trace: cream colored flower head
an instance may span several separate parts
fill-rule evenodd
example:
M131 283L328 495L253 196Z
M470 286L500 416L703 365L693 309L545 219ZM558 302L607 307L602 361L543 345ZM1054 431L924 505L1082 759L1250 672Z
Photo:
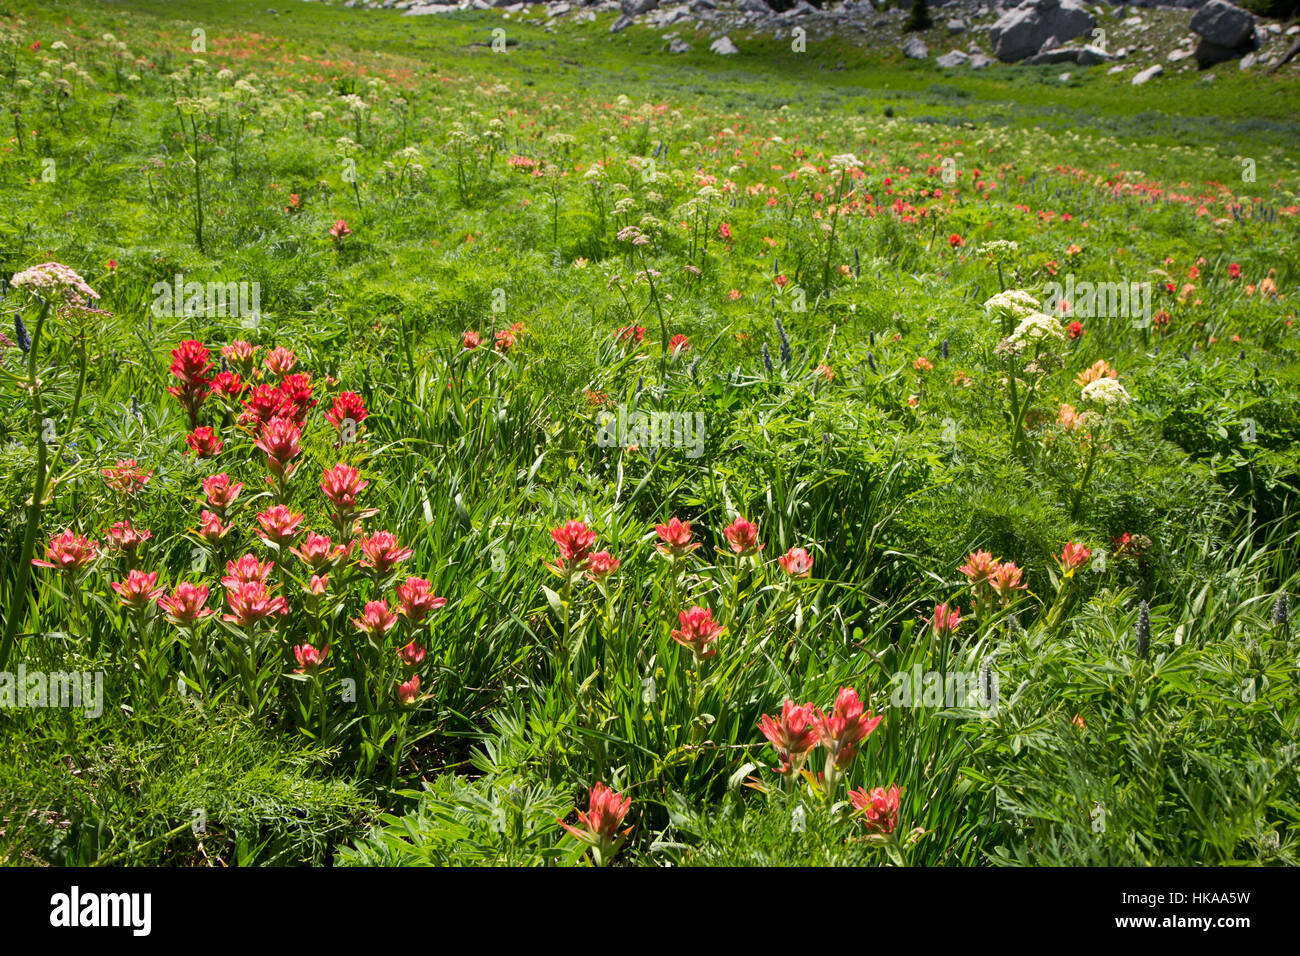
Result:
M1131 397L1123 385L1113 378L1104 377L1091 382L1082 389L1082 397L1084 401L1094 403L1107 408L1121 408L1131 404Z
M995 295L985 302L985 309L990 316L999 320L1008 317L1017 321L1033 313L1039 313L1039 304L1035 297L1025 290L1006 290Z
M1017 252L1019 247L1017 242L1012 240L991 240L978 247L978 254L995 261L1005 261L1009 259Z
M1054 339L1064 341L1065 337L1064 331L1057 320L1043 313L1035 311L1024 316L1010 337L1014 342L1038 345Z

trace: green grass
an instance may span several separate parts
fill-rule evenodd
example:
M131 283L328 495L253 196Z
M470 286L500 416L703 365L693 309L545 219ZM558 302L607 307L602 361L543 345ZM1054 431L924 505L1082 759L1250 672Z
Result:
M948 72L835 40L796 56L781 40L732 34L742 54L666 56L652 31L608 32L608 18L553 33L510 20L507 55L479 45L502 20L493 11L423 19L297 2L272 17L261 2L8 4L0 69L15 132L0 145L0 247L6 276L54 259L84 275L108 315L49 312L30 366L12 317L33 333L42 307L26 290L9 289L0 362L0 590L13 649L0 643L0 669L104 671L105 715L15 708L0 725L15 761L0 773L0 859L20 864L578 864L589 859L556 823L600 781L632 799L623 864L1294 864L1299 793L1294 628L1275 608L1297 589L1300 376L1296 366L1296 79L1220 70L1211 97L1198 76L1176 73L1139 88L1101 70ZM295 472L280 491L235 408L210 397L197 416L226 442L213 460L186 454L187 414L170 393L172 350L192 338L219 355L233 341L292 349L314 387ZM364 533L388 530L413 554L385 577L346 557L315 602L305 562L258 539L256 513L280 499L313 531L347 536L318 485L337 461L360 469ZM828 708L842 686L884 718L828 797L812 781L780 779L758 721L789 699ZM254 630L216 615L192 632L124 610L111 586L134 568L211 588L209 606L228 611L220 570L246 552L277 563L269 582L290 613ZM983 303L1003 288L1044 292L1069 272L1082 282L1152 281L1156 325L1138 329L1127 315L1082 316L1083 335L1008 355L1005 325ZM29 526L38 549L67 528L100 541L120 519L152 532L136 556L110 551L74 577L37 567L19 587ZM600 410L618 407L704 416L701 449L602 446ZM260 318L155 313L155 285L185 280L259 283ZM961 701L910 708L892 703L893 676L913 671L997 676L996 715ZM351 622L410 574L448 601L425 628L403 622L372 643ZM622 565L603 583L557 578L552 528L582 519ZM1022 568L1026 589L1009 605L974 608L962 561L981 548ZM1063 404L1092 413L1075 377L1100 361L1112 365L1132 400L1074 430L1062 424ZM218 546L198 540L204 477L223 471L246 486ZM847 805L849 789L899 786L897 840L871 836ZM697 664L671 634L693 604L724 625L716 656ZM323 418L342 390L358 393L370 415L352 442ZM757 522L764 549L754 561L733 556L722 531L739 513ZM653 528L674 516L690 522L697 551L669 561ZM132 457L153 474L134 498L112 491L101 470ZM412 640L424 649L418 702L404 707L395 688L415 672L395 652ZM1088 565L1064 580L1056 560L1068 540L1092 549ZM797 546L815 557L810 578L790 579L775 560ZM939 602L962 607L962 627L947 640L929 622ZM321 670L297 675L296 645L331 648ZM1137 649L1139 604L1150 607L1150 650ZM537 178L508 164L517 155L551 167ZM858 157L853 176L826 168L846 152ZM493 335L517 325L513 348L492 351ZM995 260L979 250L996 239L1019 243ZM206 30L207 54L190 53L192 28ZM627 325L646 329L637 348L618 340ZM33 476L53 480L33 504Z

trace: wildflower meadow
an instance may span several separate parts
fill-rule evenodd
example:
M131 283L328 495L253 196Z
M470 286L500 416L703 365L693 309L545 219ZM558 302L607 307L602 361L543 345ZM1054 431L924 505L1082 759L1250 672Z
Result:
M618 4L496 7L402 16L403 5L197 0L11 0L0 9L0 277L0 862L10 866L1012 867L1293 866L1299 861L1300 329L1300 61L1272 71L1186 65L1140 86L1106 68L1000 64L958 73L848 36L730 31L736 55L709 51L707 27L675 26L694 48L670 55L663 24L614 25Z

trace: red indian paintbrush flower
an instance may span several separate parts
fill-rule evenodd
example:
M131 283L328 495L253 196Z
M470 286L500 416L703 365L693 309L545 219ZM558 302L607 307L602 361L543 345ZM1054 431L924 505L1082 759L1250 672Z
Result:
M249 386L241 380L239 373L232 371L224 371L217 374L210 383L210 395L217 396L226 407L233 409L240 401L241 397Z
M342 545L335 546L329 536L309 532L303 544L299 547L291 548L291 552L317 572L333 567L348 549Z
M268 545L272 544L282 548L291 542L298 536L305 515L294 512L284 505L278 504L269 507L255 516L261 528L259 538Z
M263 363L266 369L275 376L282 377L290 373L297 363L298 359L293 350L278 346L268 350Z
M892 785L887 792L882 786L869 791L864 787L850 792L849 796L853 806L863 814L864 823L870 832L885 835L892 834L897 825L901 794L897 785Z
M935 606L932 618L932 626L935 634L942 638L950 636L956 632L960 624L960 608L954 606L951 611L946 603L942 603Z
M370 483L362 480L357 469L345 463L339 463L324 473L320 486L322 493L334 506L341 520L345 520L356 509L356 498Z
M1086 564L1091 556L1090 549L1082 545L1069 541L1064 547L1058 562L1064 574L1068 576Z
M245 583L255 583L266 584L274 567L274 561L261 562L251 553L243 556L236 561L227 561L227 576L222 578L222 585L228 589L233 590Z
M818 735L813 723L815 709L812 704L796 705L787 698L784 702L780 721L764 713L759 723L759 729L772 745L781 760L781 766L776 768L779 773L786 774L797 771L811 751L818 744Z
M642 342L646 333L646 329L641 326L626 326L618 329L616 336L618 341L633 345L640 345Z
M255 580L239 582L234 586L227 585L227 600L231 613L224 615L223 619L247 627L253 625L275 614L283 615L288 612L287 601L281 596L271 596L265 584Z
M259 429L277 418L291 417L292 405L287 395L278 385L263 383L254 386L243 403L244 411L240 417L240 423L248 425L252 425Z
M792 546L786 554L778 558L778 562L789 577L795 579L804 579L810 576L814 560L811 554L805 549Z
M569 576L586 569L592 547L596 540L596 533L581 521L572 520L552 530L551 535L559 551L559 559L554 565L547 565L563 576Z
M118 461L113 467L102 469L101 474L109 488L125 496L133 496L149 481L153 474L152 470L146 471L140 467L135 459L124 459Z
M413 554L412 549L400 547L394 534L387 531L378 531L369 537L360 537L359 544L364 556L360 561L361 567L372 568L379 577L386 574L396 565L409 559Z
M256 360L258 348L243 340L237 340L221 348L222 356L245 377L251 374L253 365Z
M267 466L272 475L277 477L288 476L293 469L292 459L300 454L299 439L302 431L297 423L287 418L276 418L262 426L261 439L254 446L267 454Z
M203 481L202 485L208 501L211 507L224 514L225 510L237 499L244 486L242 483L231 483L227 474L221 473L209 477Z
M172 595L159 597L157 602L170 622L179 627L191 627L216 612L205 606L210 593L206 586L198 586L184 581L176 587Z
M155 588L158 576L157 572L145 572L138 570L131 570L123 582L112 582L111 586L118 594L121 605L131 610L140 611L152 604L164 592L165 588Z
M691 350L691 345L687 336L683 334L677 334L672 337L668 344L669 353L675 356L686 353Z
M607 551L601 551L591 554L588 560L588 570L587 575L589 579L599 582L604 580L614 573L620 567L620 560Z
M366 603L361 617L351 621L357 629L364 633L373 640L378 640L397 623L397 616L390 611L386 600L379 600Z
M105 533L106 544L109 549L124 552L129 560L134 560L139 545L153 537L150 529L136 529L130 521L123 520L115 523Z
M675 517L671 517L667 524L660 524L655 526L656 533L661 540L656 546L661 553L672 557L681 557L701 547L701 543L692 541L692 531L689 523L683 522Z
M864 707L855 689L844 687L839 690L831 715L827 716L818 709L814 716L814 723L821 744L828 750L835 767L841 768L847 765L856 753L856 745L872 733L883 720L883 716L874 716L868 711L864 714Z
M462 345L464 350L472 350L478 348L481 343L481 338L478 332L473 330L468 330L463 333L462 340Z
M970 583L972 596L976 599L976 616L982 616L984 606L990 593L992 573L1000 567L1000 563L989 552L981 550L970 553L966 561L959 569Z
M210 426L201 426L186 437L186 443L193 454L199 458L212 458L219 454L224 448L224 442Z
M560 821L562 827L574 837L583 843L593 847L597 855L597 862L603 865L618 851L626 840L631 828L619 833L618 829L630 809L631 801L599 782L590 789L588 811L578 811L578 827Z
M724 533L734 554L742 556L754 555L764 547L758 540L758 526L738 514L731 525L724 527Z
M1027 588L1027 582L1022 582L1022 570L1013 562L1006 562L997 566L990 575L989 583L993 590L1004 603L1010 602L1015 596L1016 592Z
M197 426L198 413L209 392L208 372L211 367L208 350L198 340L185 340L172 353L171 374L178 379L180 384L168 388L168 392L176 398L187 412L191 429Z
M515 344L515 336L510 330L500 330L495 333L494 340L494 346L497 351L503 354L509 351Z
M313 671L322 665L329 650L328 645L319 650L309 644L293 646L293 653L299 666L295 669L294 673L303 674Z
M690 649L698 662L716 656L717 648L711 646L723 629L722 625L713 621L711 609L695 606L679 613L681 628L671 631L671 637L680 644Z
M314 388L309 375L304 373L293 373L285 376L279 387L284 397L284 404L287 415L300 425L305 424L308 412L319 403L312 396Z
M990 552L982 551L971 552L966 561L959 569L967 578L973 586L987 582L993 570L999 565Z
M325 414L325 418L335 429L341 433L345 426L345 422L351 421L354 427L358 427L368 416L368 412L361 397L356 392L344 391L335 398L329 411Z
M407 681L395 684L396 695L400 703L404 706L411 706L418 702L421 688L421 681L419 675L415 673Z
M347 236L352 235L353 232L344 219L337 219L329 231L329 234L337 243Z
M419 666L423 661L426 655L425 649L419 646L416 642L412 641L403 647L397 650L397 655L404 665L414 668Z
M75 534L70 528L52 538L47 545L45 559L32 559L33 565L64 571L81 570L96 558L99 552L98 543L90 540L86 536Z
M430 582L422 578L412 576L407 578L405 582L398 584L396 590L398 600L397 611L412 624L418 624L431 612L439 609L446 605L448 599L434 595Z
M203 509L200 515L200 526L197 533L199 537L210 544L215 544L226 536L231 529L229 525L223 524L221 517L213 512Z

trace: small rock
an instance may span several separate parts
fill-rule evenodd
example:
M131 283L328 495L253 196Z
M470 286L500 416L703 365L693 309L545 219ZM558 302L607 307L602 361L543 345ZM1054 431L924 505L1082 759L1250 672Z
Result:
M1255 65L1258 59L1256 53L1251 52L1243 56L1239 64L1239 68L1244 71L1249 69Z
M966 32L967 26L964 20L958 18L948 19L946 26L949 35L957 35Z
M936 58L936 64L943 68L955 68L969 63L970 59L970 55L958 50L953 50L949 53Z
M1162 75L1164 71L1160 64L1156 64L1136 74L1131 81L1132 85L1143 85L1154 77Z
M691 49L690 45L680 38L674 38L671 42L669 48L669 52L675 54L682 54L687 52Z
M913 59L924 59L928 57L928 49L925 43L918 37L914 36L909 38L902 48L905 57Z
M1193 56L1192 51L1184 49L1178 49L1170 52L1165 59L1170 62L1178 62L1182 60L1187 59Z
M1059 82L1068 82L1071 77L1071 72L1065 72L1060 74L1058 78Z
M1127 66L1121 65L1117 65L1110 68L1107 72L1108 75L1115 75L1124 72Z
M610 33L617 33L631 26L634 22L634 18L623 13L616 19L610 28Z
M971 56L970 65L973 70L979 70L984 69L996 63L996 59L981 53L976 53Z
M724 35L713 42L710 46L710 50L716 54L721 55L733 55L738 53L739 51L729 37Z

